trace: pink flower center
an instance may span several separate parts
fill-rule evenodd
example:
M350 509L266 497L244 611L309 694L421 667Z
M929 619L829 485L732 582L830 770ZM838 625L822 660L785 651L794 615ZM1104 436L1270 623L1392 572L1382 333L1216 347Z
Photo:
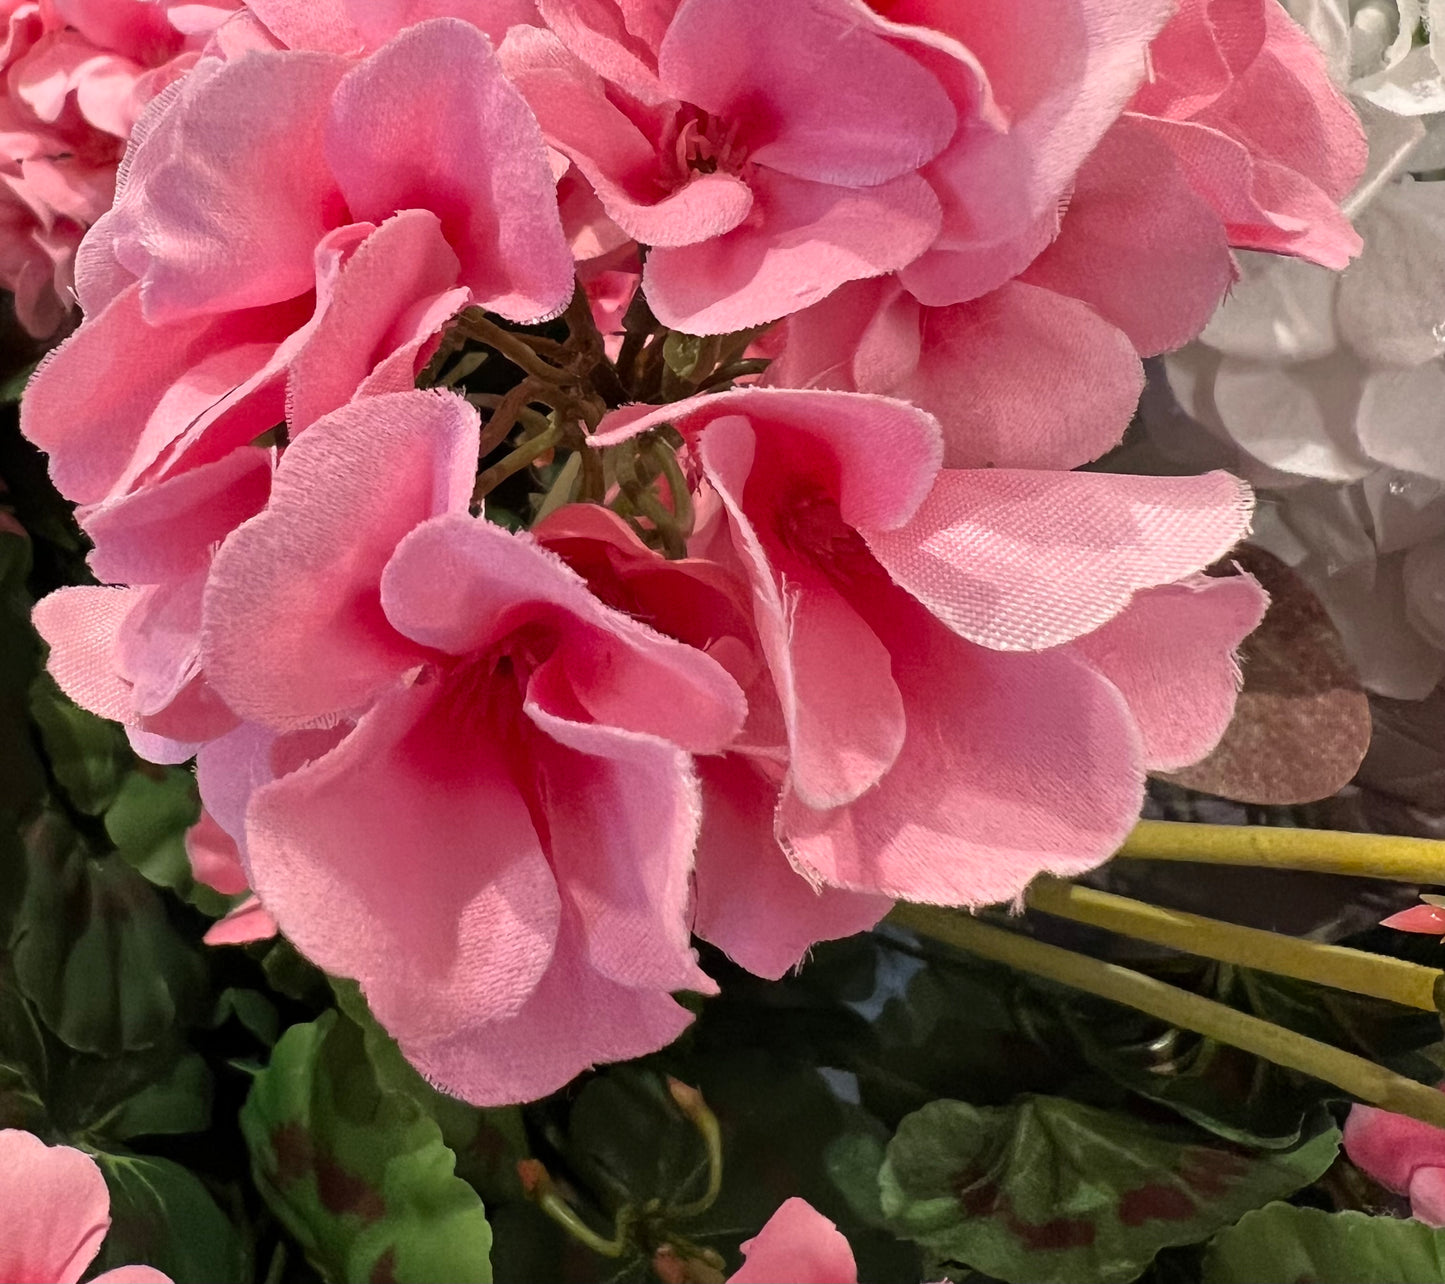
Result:
M740 176L747 162L747 149L738 139L738 124L737 120L727 121L685 103L679 110L672 124L673 135L672 148L678 177L685 182L693 173L711 174L719 171Z

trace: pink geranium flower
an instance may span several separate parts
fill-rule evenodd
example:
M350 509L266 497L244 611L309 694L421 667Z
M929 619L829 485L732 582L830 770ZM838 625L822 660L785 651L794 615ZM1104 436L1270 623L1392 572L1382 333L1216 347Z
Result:
M727 1284L857 1284L857 1267L850 1245L834 1224L801 1198L793 1197L784 1202L756 1236L740 1245L745 1259L744 1265L728 1278Z
M689 1018L668 991L713 988L689 948L689 873L701 806L689 753L718 751L734 737L745 711L737 685L714 660L602 605L575 574L535 542L467 514L478 446L477 414L448 393L414 392L360 400L320 421L282 456L267 509L232 533L217 557L205 595L202 654L206 671L260 754L245 768L221 740L198 760L203 798L221 821L239 805L215 795L240 791L247 878L284 932L319 966L360 980L375 1011L417 1067L456 1094L484 1104L530 1099L555 1089L591 1063L640 1055L673 1039ZM276 754L284 739L330 725L324 744Z
M0 1238L0 1279L37 1284L76 1284L97 1253L111 1224L109 1192L98 1164L82 1151L67 1146L48 1146L28 1131L0 1129L0 1211L4 1231ZM132 1265L115 1268L93 1278L92 1284L171 1284L169 1277L147 1266Z
M700 523L690 550L740 579L777 712L770 745L766 718L732 748L747 761L703 773L713 790L698 866L699 930L741 957L767 956L768 944L749 939L771 920L752 916L754 871L771 833L801 880L875 898L835 912L880 916L879 896L966 906L1007 901L1041 871L1075 875L1108 858L1138 816L1145 769L1184 765L1208 752L1230 719L1238 678L1232 651L1262 615L1264 596L1249 578L1207 579L1195 574L1224 553L1247 529L1248 492L1231 477L1143 478L1090 474L940 469L942 438L934 420L904 403L852 394L748 389L658 408L630 407L603 421L597 440L614 443L666 421L684 435L708 520Z
M35 375L23 407L24 431L51 456L52 476L65 494L87 505L110 501L229 454L285 420L292 438L355 394L409 389L449 317L473 303L515 320L534 321L560 312L573 290L572 259L561 228L547 151L526 104L505 80L485 36L467 21L439 18L409 28L365 58L310 51L250 49L231 60L204 58L164 110L154 110L142 121L115 206L88 236L77 274L87 322Z
M223 895L235 896L249 891L249 885L237 843L219 824L208 811L203 810L197 823L188 830L185 839L186 852L195 879ZM204 942L211 945L243 944L272 937L277 933L276 922L252 893L227 913L206 932Z
M4 80L0 111L0 286L13 292L18 320L36 338L53 334L73 308L74 256L83 234L109 208L124 144L145 104L191 65L210 30L239 5L240 0L205 5L133 0L8 0L0 6L0 70Z
M1353 110L1329 81L1322 55L1274 0L1190 0L1149 44L1150 76L1107 129L1091 135L1089 152L1071 151L1077 168L1050 190L1066 209L1061 222L1053 208L1029 238L975 260L992 266L988 275L964 267L975 261L960 251L935 250L893 277L853 283L787 320L784 343L766 378L778 386L843 388L907 397L941 419L950 466L1075 467L1117 444L1144 386L1140 359L1177 347L1199 334L1237 273L1229 247L1265 249L1342 268L1361 244L1338 205L1363 170L1366 146ZM963 40L971 7L915 4L939 29ZM999 190L975 176L970 192Z
M1370 1106L1356 1104L1352 1106L1343 1129L1343 1145L1351 1161L1386 1188L1409 1197L1413 1217L1434 1227L1445 1226L1445 1129Z

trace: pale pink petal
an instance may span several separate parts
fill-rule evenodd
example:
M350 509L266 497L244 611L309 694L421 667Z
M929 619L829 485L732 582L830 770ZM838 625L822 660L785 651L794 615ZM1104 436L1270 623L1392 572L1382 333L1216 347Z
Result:
M884 532L864 530L870 549L892 577L959 635L1000 650L1034 650L1065 642L1097 629L1122 610L1136 591L1171 582L1215 562L1246 534L1253 502L1247 487L1222 471L1198 477L1149 477L1086 473L1051 473L998 470L945 470L915 516L906 525Z
M131 188L144 188L123 229L117 229L116 257L140 278L144 314L151 323L172 322L206 313L271 304L306 292L313 283L313 246L342 219L338 192L323 155L323 128L329 102L348 64L329 54L257 51L234 62L214 65L205 79L190 77L163 134L155 134L131 157Z
M1069 877L1096 866L1113 853L1136 821L1143 794L1142 751L1130 712L1115 687L1066 651L1011 655L980 648L948 632L914 604L881 595L873 624L889 647L906 709L908 735L900 757L878 786L843 808L818 812L785 794L778 831L794 862L835 886L928 903L975 906L1009 901L1042 870Z
M120 675L114 655L116 640L127 617L144 598L144 589L75 586L62 588L40 600L32 613L34 626L51 649L46 667L64 692L84 709L115 721L133 721L134 713L131 684Z
M384 696L334 750L255 792L247 813L247 845L252 885L284 933L322 969L359 980L378 1019L401 1041L435 1039L519 1011L548 967L558 923L558 890L524 799L513 779L507 738L495 720L482 715L465 687L442 678Z
M525 713L556 746L540 740L534 748L546 810L549 854L554 872L582 927L588 961L601 975L631 988L708 991L714 987L691 950L689 928L690 876L700 814L698 786L687 754L656 738L601 725L572 721L546 711L530 691Z
M299 727L315 719L361 707L421 658L422 651L387 623L380 600L381 571L404 535L436 512L466 508L475 468L480 418L463 399L445 391L412 391L354 402L317 421L289 447L275 475L269 508L237 529L217 553L206 592L203 638L206 671L236 713L278 728Z
M741 756L702 759L699 764L704 793L704 817L697 848L695 932L754 974L776 980L798 965L816 942L849 936L875 926L893 905L890 899L813 884L792 866L774 834L774 815L778 802L778 786Z
M1113 682L1124 697L1142 735L1145 766L1151 770L1174 770L1202 759L1220 739L1232 716L1241 676L1234 651L1262 617L1269 599L1251 577L1241 575L1228 578L1197 577L1137 593L1127 607L1109 623L1072 643L1070 648Z
M729 332L774 320L817 302L844 282L892 273L919 255L936 236L940 216L937 198L925 182L910 174L870 188L846 188L794 178L761 168L751 178L754 206L745 224L700 244L659 248L648 255L643 278L645 294L654 312L667 326L698 334Z
M345 7L363 38L371 45L380 45L402 30L433 18L449 17L462 19L484 32L496 45L513 24L536 24L541 22L533 0L344 0Z
M269 939L277 935L279 929L275 920L260 902L259 898L253 895L234 908L209 928L202 938L204 943L211 946L248 944L256 941Z
M417 310L453 289L458 278L459 260L443 236L438 217L429 210L409 209L391 217L364 241L342 267L324 314L291 364L287 421L293 436L327 413L347 403L381 362L398 348L418 340L409 323ZM406 386L412 386L414 371L407 370Z
M464 1030L423 1043L399 1037L404 1053L421 1073L453 1094L482 1107L536 1100L562 1087L576 1075L598 1063L632 1059L660 1049L678 1037L690 1022L693 1015L663 992L626 988L598 974L583 958L580 927L564 921L550 966L525 1006L510 1019Z
M4 1208L4 1236L0 1238L0 1279L51 1284L76 1284L98 1251L110 1224L110 1198L102 1173L95 1161L81 1151L65 1146L48 1146L32 1134L16 1129L0 1129L0 1208Z
M911 173L938 154L951 139L958 119L940 83L913 58L862 25L846 0L733 0L726 6L693 2L680 5L658 52L658 75L674 96L734 125L750 162L800 179L849 186L871 186Z
M632 0L538 0L538 6L547 25L573 54L593 70L644 103L655 104L672 97L657 78L657 51L678 0L647 0L641 5Z
M661 738L694 752L713 752L727 744L740 726L745 712L741 693L722 667L705 655L604 606L573 571L527 535L514 535L491 523L456 514L431 520L404 539L383 576L381 599L391 625L417 644L461 656L494 646L531 621L546 622L556 648L551 661L565 672L563 686L580 711L601 723Z
M171 1278L151 1267L140 1265L128 1265L118 1267L94 1277L88 1284L172 1284Z
M533 322L559 313L574 290L572 257L561 227L554 186L541 133L522 96L506 79L487 40L475 27L455 19L434 19L409 29L349 73L337 90L326 132L326 156L354 217L380 223L398 209L425 208L439 216L444 234L461 259L461 279L481 305L514 321Z
M1445 1227L1445 1161L1437 1165L1426 1165L1416 1169L1410 1178L1407 1192L1409 1196L1412 1216L1427 1225L1438 1228Z
M1120 441L1145 383L1141 365L1129 338L1085 302L1022 282L1011 282L977 300L944 308L917 307L921 344L916 370L887 390L937 415L945 433L945 464L951 468L1009 467L1067 469L1097 458Z
M1120 119L1080 169L1059 236L1024 273L1023 280L1084 301L1127 334L1141 357L1180 347L1200 333L1236 275L1223 228L1212 210L1191 190L1170 150L1144 127L1127 116Z
M745 1264L728 1278L727 1284L856 1284L858 1277L856 1264L850 1245L834 1224L801 1198L793 1197L783 1203L755 1237L741 1244Z

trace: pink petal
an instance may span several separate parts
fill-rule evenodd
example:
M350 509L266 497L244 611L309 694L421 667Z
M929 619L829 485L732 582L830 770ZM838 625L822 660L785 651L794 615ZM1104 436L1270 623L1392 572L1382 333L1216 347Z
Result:
M135 718L131 684L120 675L115 658L116 639L127 617L143 599L145 591L136 589L77 586L60 589L37 602L32 618L35 628L51 648L47 668L65 693L81 707L113 721L131 721Z
M656 104L672 97L658 79L656 67L658 49L677 4L675 0L645 0L640 4L632 0L538 0L538 6L546 23L571 52L595 72L644 103Z
M438 217L428 210L410 209L393 216L363 241L341 270L324 314L291 365L287 420L293 436L324 415L349 402L379 362L403 345L414 344L419 338L410 325L417 310L453 289L458 278L459 260L445 240ZM414 371L407 370L406 386L412 386Z
M128 1265L115 1268L93 1278L88 1284L174 1284L169 1277L151 1267L140 1265Z
M816 886L792 866L774 834L774 814L778 801L778 787L738 754L702 760L699 765L704 791L704 818L697 849L695 933L725 951L737 963L758 975L776 980L800 963L814 943L849 936L875 926L893 905L887 898Z
M361 50L362 40L348 12L350 6L343 0L248 0L247 8L289 49L321 51L338 54L355 54Z
M455 514L428 521L401 543L382 580L382 601L391 625L418 644L457 656L482 651L536 621L553 637L555 663L566 677L559 683L577 709L598 722L663 739L694 752L714 752L730 742L746 712L738 686L714 660L602 605L577 575L527 535L514 535L491 523Z
M5 1235L0 1241L0 1279L75 1284L98 1251L110 1225L109 1194L99 1166L84 1152L65 1146L47 1146L31 1133L14 1129L0 1130L0 1208L4 1209Z
M698 457L727 509L734 543L754 581L754 610L764 653L768 659L788 732L790 780L808 804L821 807L843 804L876 784L896 759L905 735L903 704L893 679L889 653L849 603L815 567L798 557L776 566L779 549L767 548L742 504L757 450L756 430L741 414L712 419L698 439ZM767 520L789 500L785 497L760 505Z
M87 561L98 579L112 583L152 584L208 569L215 547L243 521L262 511L269 493L273 463L270 451L246 446L219 459L89 510L80 519L95 546Z
M1119 687L1142 734L1145 766L1151 770L1174 770L1200 760L1216 745L1232 718L1241 677L1235 650L1262 618L1269 599L1250 576L1241 575L1229 578L1199 577L1139 592L1119 615L1101 628L1076 640L1070 647Z
M559 313L573 291L573 263L558 214L554 183L540 130L521 95L505 78L486 38L475 27L455 19L435 19L410 28L347 75L337 90L326 134L326 155L354 217L380 223L398 209L425 208L438 215L446 238L461 258L461 279L481 305L515 321L533 322Z
M898 760L877 787L844 807L818 812L785 795L779 818L779 835L795 863L833 886L936 904L976 906L1011 900L1042 870L1068 877L1094 867L1114 852L1136 820L1144 786L1141 748L1129 711L1115 687L1065 651L1008 655L977 647L950 633L906 600L879 599L874 625L888 645L905 703L908 735Z
M912 172L938 154L952 137L958 118L941 85L917 61L860 23L850 4L835 0L732 0L726 7L693 1L681 3L658 52L658 75L674 96L732 124L752 163L801 179L844 186L874 186Z
M1416 1169L1410 1179L1407 1192L1410 1200L1411 1215L1417 1220L1435 1228L1445 1227L1445 1164L1424 1166Z
M1420 904L1394 914L1382 920L1380 925L1398 930L1445 937L1445 909L1429 904Z
M249 886L235 841L204 808L197 822L186 833L185 846L192 873L196 880L224 895L235 895L248 890Z
M751 178L754 207L746 222L728 233L694 245L656 248L648 257L643 276L645 294L657 317L667 325L696 335L728 332L771 321L817 302L845 282L893 272L916 258L932 241L939 227L939 202L927 184L910 174L871 188L846 188L808 181L760 168Z
M1142 124L1126 115L1109 131L1079 171L1059 236L1024 273L1023 280L1087 302L1106 320L1125 332L1142 357L1182 346L1202 331L1236 274L1222 225L1216 215L1191 189L1171 151Z
M256 51L234 62L209 65L205 77L192 73L164 126L130 157L130 189L140 193L123 228L116 228L116 257L141 278L144 314L152 324L283 301L308 291L313 282L313 246L339 221L338 194L323 154L322 137L328 106L348 63L327 54Z
M714 985L698 966L690 944L689 921L692 858L701 812L697 782L687 754L653 737L558 717L529 699L525 713L556 745L539 742L536 750L546 807L550 859L559 883L582 925L588 963L604 976L630 988L711 991Z
M855 1284L858 1278L856 1265L850 1245L834 1224L801 1198L793 1197L783 1203L756 1236L740 1245L745 1264L729 1278L727 1284Z
M659 1049L678 1038L693 1016L663 992L626 988L598 974L583 958L579 926L564 920L551 964L527 1003L510 1019L464 1030L423 1043L401 1038L404 1053L419 1071L454 1095L482 1107L531 1101L549 1094L595 1064L636 1058Z
M1145 377L1129 338L1084 302L1021 282L1011 282L977 300L942 309L915 305L921 344L916 369L887 390L937 415L944 430L947 467L1072 468L1098 457L1120 441L1137 404Z
M1351 1108L1343 1129L1343 1145L1350 1160L1379 1183L1398 1193L1406 1193L1415 1170L1425 1167L1445 1167L1445 1130L1404 1116L1356 1103Z
M473 709L465 691L436 680L385 695L334 750L255 792L247 814L247 844L253 887L282 930L307 957L329 972L359 980L378 1019L402 1042L440 1038L516 1012L527 1002L551 959L559 912L557 887L525 801L513 779L505 736Z
M203 943L212 946L246 944L275 937L279 930L276 921L253 894L210 927L203 937Z
M479 416L463 399L444 391L412 391L354 402L317 421L289 447L276 473L269 508L234 531L217 554L206 591L203 637L206 670L215 686L239 715L283 729L361 707L421 658L421 651L386 622L380 599L381 571L404 535L436 512L466 507L473 482L479 431Z
M908 524L885 532L864 530L870 549L894 579L958 635L998 650L1038 650L1090 633L1118 614L1138 590L1172 582L1215 562L1247 532L1252 504L1247 487L1221 471L1198 477L1150 477L1084 473L1049 473L996 469L944 471L927 499Z

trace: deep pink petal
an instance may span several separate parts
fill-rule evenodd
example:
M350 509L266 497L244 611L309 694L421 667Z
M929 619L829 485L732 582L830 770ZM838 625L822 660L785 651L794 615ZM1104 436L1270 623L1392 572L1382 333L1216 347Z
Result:
M917 257L935 239L940 219L938 200L924 180L909 174L871 188L848 188L807 181L759 168L750 181L755 204L747 222L727 233L698 244L653 250L644 266L644 290L656 316L667 325L697 335L728 332L775 320L818 301L845 282L882 275L899 269Z
M475 1105L494 1106L535 1100L556 1090L594 1064L632 1059L658 1050L677 1038L692 1020L692 1014L661 991L629 989L603 977L584 960L578 925L563 923L551 964L526 1005L511 1019L462 1030L426 1043L400 1039L409 1061L431 1081Z
M1035 650L1065 642L1097 629L1123 609L1136 591L1171 582L1202 569L1226 553L1247 532L1252 503L1247 487L1219 471L1196 478L985 470L945 470L927 499L907 525L885 532L864 531L870 548L892 577L959 635L989 647L1006 650Z
M834 1224L801 1198L793 1197L783 1203L754 1238L740 1245L745 1264L727 1280L728 1284L856 1284L858 1277L856 1264L850 1245Z
M63 1146L48 1146L32 1134L16 1129L0 1129L0 1208L4 1209L4 1236L0 1240L0 1279L61 1284L75 1284L96 1254L110 1225L110 1198L102 1173L95 1161L79 1150Z
M350 18L345 0L248 0L248 8L288 49L321 51L338 54L355 54L361 50L362 40Z
M435 513L466 508L474 476L480 418L463 399L447 391L412 391L354 402L317 421L289 447L275 475L269 508L233 532L216 556L206 593L203 638L206 671L236 713L278 728L298 727L316 719L358 708L420 659L419 649L387 623L379 597L382 570L403 536Z
M525 801L513 777L505 739L474 706L469 689L442 679L384 696L334 750L255 792L247 813L247 844L252 885L285 934L319 967L359 980L378 1019L400 1040L436 1039L519 1011L548 967L558 923L559 894Z
M1351 1106L1343 1128L1343 1145L1350 1160L1380 1184L1397 1193L1406 1193L1415 1170L1425 1167L1445 1167L1445 1130L1404 1116L1361 1104Z
M697 783L688 755L663 741L610 727L567 720L529 701L525 712L555 746L539 738L536 749L546 806L550 858L560 884L582 927L588 961L602 975L630 988L710 991L713 983L698 967L689 936L690 875L701 810Z
M1394 914L1382 920L1380 925L1404 931L1445 937L1445 908L1429 904L1420 904Z
M778 786L740 755L704 759L698 764L703 785L704 817L697 848L695 932L753 973L775 980L800 963L816 942L849 936L875 926L893 905L890 899L813 884L792 866L774 834L774 815L778 802Z
M1252 577L1243 575L1227 578L1197 577L1137 593L1127 607L1109 623L1072 643L1070 648L1119 687L1141 732L1146 767L1151 770L1174 770L1202 759L1216 744L1232 718L1241 677L1235 650L1261 619L1269 599Z
M459 656L483 650L531 625L550 633L569 697L596 722L658 737L695 752L713 752L727 744L741 724L745 711L741 693L722 667L699 651L656 633L629 617L604 606L573 571L527 535L514 535L493 524L456 513L429 521L404 540L385 571L381 598L391 625L418 644Z
M219 825L209 812L203 809L197 822L186 833L185 846L192 873L196 880L224 895L235 895L248 890L249 886L234 839Z
M974 906L1010 901L1042 870L1069 877L1096 866L1115 851L1137 818L1143 790L1142 752L1129 710L1115 687L1065 651L1010 655L977 647L950 633L906 600L878 600L875 627L889 646L906 709L908 735L898 760L877 787L844 807L818 812L785 795L778 830L795 863L835 886L928 903Z
M801 179L848 186L872 186L911 173L938 154L950 140L957 122L954 108L939 82L914 59L859 22L850 5L834 0L734 0L725 7L705 0L683 0L658 52L658 75L673 95L730 124L752 163Z
M354 217L379 223L401 209L429 209L440 218L443 232L461 260L461 277L478 303L513 320L531 322L558 314L574 290L572 257L561 227L553 180L540 130L521 95L506 79L487 40L474 26L455 19L435 19L410 28L347 75L337 90L326 134L326 156Z

